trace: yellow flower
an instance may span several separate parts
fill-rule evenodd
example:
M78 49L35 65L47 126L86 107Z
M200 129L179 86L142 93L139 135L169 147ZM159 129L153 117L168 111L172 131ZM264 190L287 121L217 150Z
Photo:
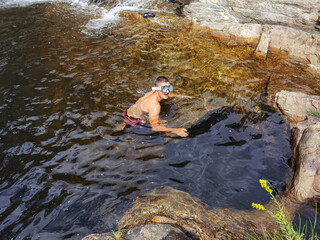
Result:
M278 213L275 214L275 216L279 219L277 220L282 220L282 216Z
M267 186L267 180L261 179L259 181L261 185L262 188L266 188Z
M261 187L265 189L271 196L272 194L272 190L268 185L268 184L267 180L261 179L259 181L261 185Z
M266 188L265 186L265 190L271 195L272 195L272 191L268 185Z
M265 210L265 207L261 204L256 203L252 203L252 207L257 209L260 210Z

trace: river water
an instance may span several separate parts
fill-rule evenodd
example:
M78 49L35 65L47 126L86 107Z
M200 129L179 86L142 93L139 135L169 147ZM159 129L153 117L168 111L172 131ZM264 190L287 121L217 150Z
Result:
M161 2L127 1L113 1L106 5L92 4L84 0L71 1L1 0L0 5L0 169L0 239L80 239L89 233L106 232L116 228L117 222L136 197L150 191L158 186L167 185L186 192L215 207L230 207L240 209L250 209L252 201L266 203L269 197L259 186L258 179L268 179L279 192L292 174L286 162L291 158L289 125L268 103L268 95L280 89L297 89L308 93L319 94L316 77L306 71L304 66L282 56L269 56L267 61L255 59L249 47L226 44L215 39L207 29L199 27L176 15L173 9L161 6ZM163 103L161 118L167 120L170 127L187 127L191 133L187 139L144 129L128 127L124 131L113 133L114 129L122 122L122 111L151 89L154 79L160 75L168 76L178 93L192 96L192 99L173 99ZM155 18L143 19L140 14L147 11L156 14Z

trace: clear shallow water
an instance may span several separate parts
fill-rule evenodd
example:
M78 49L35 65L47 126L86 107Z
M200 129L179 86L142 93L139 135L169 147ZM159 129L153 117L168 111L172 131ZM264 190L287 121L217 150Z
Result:
M271 71L270 91L281 87L272 80L277 79L286 89L295 88L316 94L314 78L303 71L299 66L285 67L281 59L273 65L266 65L251 57L250 51L244 47L227 47L192 26L167 13L151 20L143 20L132 14L125 15L122 22L116 25L86 34L89 29L85 26L94 18L91 11L81 11L66 3L54 3L0 9L0 42L1 46L0 59L0 210L0 239L77 239L94 232L105 232L115 228L117 222L136 197L151 190L156 186L167 185L185 191L211 205L244 209L250 209L252 201L267 201L268 197L259 187L258 178L269 179L280 190L290 172L286 163L290 156L288 124L267 103L266 83ZM121 122L121 112L150 89L153 81L159 75L168 75L176 87L176 92L197 97L191 100L174 99L164 103L161 117L169 121L169 125L187 127L190 131L190 138L182 139L144 129L126 128L123 132L112 134L113 129Z

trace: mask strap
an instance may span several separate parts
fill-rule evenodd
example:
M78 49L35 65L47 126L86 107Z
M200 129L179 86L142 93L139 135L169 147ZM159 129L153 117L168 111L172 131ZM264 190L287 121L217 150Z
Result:
M161 90L161 87L152 87L152 90Z

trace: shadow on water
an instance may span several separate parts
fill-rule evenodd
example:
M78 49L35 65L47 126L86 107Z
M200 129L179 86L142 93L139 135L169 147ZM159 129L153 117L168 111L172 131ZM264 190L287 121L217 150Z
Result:
M169 165L161 172L174 182L173 187L189 192L210 205L224 207L235 207L241 209L250 209L251 202L263 199L265 195L255 181L260 178L269 179L276 188L280 189L286 176L285 172L289 175L289 169L286 163L291 154L289 146L288 129L281 116L269 109L258 114L254 112L245 112L237 107L221 107L208 113L189 129L190 134L188 138L170 142L166 144L166 159ZM282 151L278 151L281 145Z
M281 189L285 177L291 173L286 163L291 156L288 127L280 115L268 106L263 98L266 82L271 77L269 91L298 88L304 92L315 93L314 77L304 71L302 66L287 62L282 58L265 63L253 58L251 48L228 46L215 40L208 29L198 28L186 20L167 12L157 13L155 18L143 19L140 14L122 13L123 21L111 27L102 29L99 34L88 35L83 33L86 24L92 17L92 11L75 9L66 3L51 3L18 8L0 8L0 68L0 239L80 239L89 233L113 230L117 222L136 197L150 191L158 186L167 185L185 191L211 205L246 209L250 208L252 201L267 201L268 197L258 185L258 178L265 178L271 181L275 187ZM159 75L167 75L175 86L177 93L191 95L194 99L173 99L163 103L161 117L169 122L170 127L187 127L191 133L187 139L149 130L129 127L116 134L111 134L117 125L122 122L121 112L150 90L153 80Z

